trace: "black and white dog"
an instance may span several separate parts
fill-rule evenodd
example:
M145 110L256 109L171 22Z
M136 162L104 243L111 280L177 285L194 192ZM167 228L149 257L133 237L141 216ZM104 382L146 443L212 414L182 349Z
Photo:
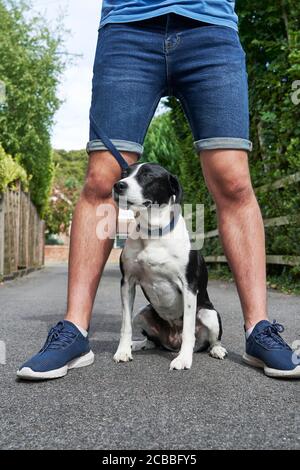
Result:
M121 255L120 263L122 275L121 286L122 308L122 324L120 342L114 358L115 362L126 362L132 360L132 351L159 346L172 351L179 351L178 356L170 363L170 369L189 369L192 364L193 352L209 349L210 355L221 360L226 356L227 352L220 342L222 333L221 319L209 299L207 291L208 274L204 260L199 251L191 250L191 244L184 219L178 208L182 198L182 190L178 179L158 164L145 163L132 165L122 173L122 178L114 187L114 198L120 207L132 209L139 229L129 236ZM145 337L143 341L132 342L132 314L136 285L140 285L149 304L137 313L133 321L134 325L140 328Z

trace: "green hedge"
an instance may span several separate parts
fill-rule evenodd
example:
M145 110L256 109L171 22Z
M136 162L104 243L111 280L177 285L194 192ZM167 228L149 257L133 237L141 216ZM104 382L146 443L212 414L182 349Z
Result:
M293 102L292 95L295 91L295 82L300 79L300 2L284 0L279 2L255 0L241 0L236 2L240 21L240 33L241 41L247 55L247 62L249 86L251 137L254 147L249 157L251 174L254 187L269 184L278 179L298 172L300 167L300 103ZM199 159L193 148L193 137L181 106L175 97L165 100L171 111L160 118L170 127L168 134L170 139L176 139L173 152L169 154L169 160L165 155L161 162L167 162L166 167L175 168L184 188L185 202L201 203L205 204L205 231L214 230L217 226L216 213L210 209L213 202L207 190L199 165ZM264 218L287 216L294 218L294 224L277 227L266 228L268 254L277 254L300 255L300 226L297 217L300 213L300 183L295 183L280 189L257 193ZM204 254L223 254L218 237L207 239L203 250ZM159 135L155 121L149 130L148 141L154 141L156 132L156 160L160 163L159 146ZM296 96L300 98L300 90ZM144 159L149 156L145 152Z
M27 190L29 181L28 180L27 174L23 167L15 160L9 155L5 153L3 148L0 143L0 193L5 191L9 187L13 187L13 184L18 181L21 182L23 190Z
M42 15L33 14L30 8L30 2L24 1L11 1L0 0L0 16L1 20L0 35L0 79L6 86L6 100L0 107L0 141L5 151L14 156L19 154L19 163L23 166L30 178L29 184L32 200L41 214L47 205L53 170L52 153L50 142L50 134L54 115L60 104L57 94L57 88L63 67L61 51L63 40L60 27L52 31L48 26Z

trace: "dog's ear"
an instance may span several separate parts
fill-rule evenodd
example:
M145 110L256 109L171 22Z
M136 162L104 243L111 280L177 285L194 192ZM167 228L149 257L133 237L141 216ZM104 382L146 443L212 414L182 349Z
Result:
M174 175L170 174L169 177L170 186L172 191L172 194L175 195L175 203L177 204L181 204L183 196L183 192L182 187L180 183L178 178Z

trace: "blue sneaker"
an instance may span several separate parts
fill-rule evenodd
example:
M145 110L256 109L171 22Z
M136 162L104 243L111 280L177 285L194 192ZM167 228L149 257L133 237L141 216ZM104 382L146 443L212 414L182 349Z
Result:
M256 325L246 342L246 352L243 356L243 360L249 365L260 368L263 368L266 375L270 377L281 378L300 378L300 358L288 345L279 334L284 331L284 327L274 320L272 324L268 320L263 320Z
M73 369L90 365L94 362L94 355L90 348L88 338L85 338L74 324L66 320L60 322L50 330L46 341L42 349L33 357L23 364L17 372L17 376L22 379L29 380L40 380L60 378L66 375L69 369Z

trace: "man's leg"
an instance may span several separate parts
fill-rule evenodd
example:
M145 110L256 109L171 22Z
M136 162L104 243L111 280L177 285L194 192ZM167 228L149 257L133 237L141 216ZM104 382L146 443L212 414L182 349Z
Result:
M113 210L111 215L110 226L115 227L117 210L112 199L112 188L114 184L121 177L121 169L112 155L106 150L91 152L84 188L75 210L72 227L69 267L69 284L67 313L64 321L60 321L50 329L45 343L41 350L22 365L17 372L19 378L29 380L53 379L65 376L70 369L88 366L94 363L94 355L90 346L87 332L98 284L113 243L109 233L101 239L97 235L96 230L99 219L97 215L97 209L101 204L112 205ZM121 152L129 164L134 163L138 157L136 152Z
M99 151L90 154L89 163L85 184L75 210L72 224L70 250L69 263L68 300L66 319L85 329L89 327L92 309L99 282L105 265L113 245L113 240L109 238L99 239L96 234L96 227L99 220L96 216L96 209L101 204L112 204L117 209L112 199L112 187L120 178L121 170L119 165L113 156L108 151ZM121 152L129 164L136 162L138 157L134 152Z
M300 365L295 359L292 351L279 334L284 329L282 325L266 320L266 274L264 229L261 214L251 185L246 152L251 150L252 146L249 137L248 91L245 55L236 32L230 28L209 25L189 30L187 36L183 31L179 45L173 51L176 58L172 63L174 93L180 100L193 132L195 149L201 156L203 171L208 187L216 203L220 235L224 250L236 281L245 320L246 334L246 350L243 357L245 362L256 367L263 367L266 374L273 377L300 377Z
M270 323L267 319L266 294L266 265L264 227L260 210L252 187L249 173L247 152L237 150L204 150L200 155L203 172L207 185L216 203L219 232L224 250L235 279L243 311L246 331L246 350L243 356L243 361L252 366L264 369L266 375L277 378L300 378L300 360L280 335L285 328L276 322Z
M144 138L160 98L165 95L168 87L165 70L166 66L163 46L163 36L160 29L156 32L152 26L140 25L135 28L131 25L121 24L109 24L100 29L93 70L93 83L92 92L90 138L87 147L90 159L86 182L74 215L72 230L69 269L69 283L68 306L65 320L59 322L50 330L42 350L23 364L18 371L18 376L24 378L55 378L65 375L68 369L91 364L94 356L90 348L87 331L97 287L106 261L112 246L112 239L99 240L96 233L100 220L96 212L99 205L113 204L111 196L112 185L120 178L120 168L113 156L108 152L95 127L95 122L130 163L134 163L139 155L143 153Z
M219 230L222 245L235 279L244 315L246 329L267 318L266 305L266 266L264 229L262 217L252 186L249 173L247 152L238 150L209 150L201 152L201 161L203 172L208 188L211 193L216 204Z

